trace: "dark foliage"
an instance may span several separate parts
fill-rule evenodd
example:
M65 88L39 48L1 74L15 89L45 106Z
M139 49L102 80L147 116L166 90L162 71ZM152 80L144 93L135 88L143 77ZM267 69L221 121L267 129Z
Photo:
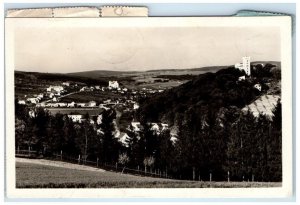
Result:
M138 113L141 121L157 122L162 119L172 125L177 123L173 120L178 119L178 115L182 115L186 110L199 107L206 107L214 112L217 112L219 108L223 107L236 106L241 108L252 101L259 94L255 88L253 88L254 83L249 81L238 82L238 77L244 74L237 69L230 67L231 68L223 69L215 73L208 73L197 76L196 78L182 85L156 95L143 101L146 103L142 103Z

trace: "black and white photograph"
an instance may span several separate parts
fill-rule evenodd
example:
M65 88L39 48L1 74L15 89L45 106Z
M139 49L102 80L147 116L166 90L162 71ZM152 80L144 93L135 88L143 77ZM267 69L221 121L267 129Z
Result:
M131 18L93 18L89 19L71 18L6 18L6 48L7 76L12 84L7 91L11 96L7 102L11 113L6 117L10 120L7 143L8 160L7 173L12 178L12 190L28 194L45 193L39 190L103 190L143 190L144 195L153 191L164 196L157 188L172 190L179 196L181 188L193 195L204 190L212 191L207 196L213 195L214 188L224 188L218 191L231 195L230 188L237 188L242 192L256 187L254 193L259 195L261 191L267 196L283 188L290 188L291 178L291 90L290 17L244 17ZM280 193L289 194L289 189ZM173 195L167 191L166 196Z

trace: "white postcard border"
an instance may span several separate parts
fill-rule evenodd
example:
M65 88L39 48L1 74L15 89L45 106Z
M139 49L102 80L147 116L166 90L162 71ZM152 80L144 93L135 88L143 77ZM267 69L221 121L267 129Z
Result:
M293 165L292 134L292 63L291 59L292 55L291 44L291 17L284 17L176 17L130 18L118 19L108 18L104 19L98 18L86 19L54 18L50 19L46 18L22 18L16 19L10 18L6 19L5 32L6 92L6 154L5 158L6 162L6 189L8 198L139 198L143 197L168 198L275 198L290 197L292 194ZM196 188L140 189L55 189L17 189L15 186L15 177L16 169L15 167L14 128L14 31L18 26L31 27L52 26L60 26L95 27L99 26L106 27L124 27L128 26L151 27L157 26L166 27L178 26L187 27L196 26L219 27L256 26L256 27L279 26L281 30L281 46L282 88L282 123L283 136L282 144L283 180L282 187L276 188Z

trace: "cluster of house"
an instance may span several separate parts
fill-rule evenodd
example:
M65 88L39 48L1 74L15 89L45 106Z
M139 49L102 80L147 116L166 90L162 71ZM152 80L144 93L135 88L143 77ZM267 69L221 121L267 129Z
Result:
M169 128L168 124L164 123L148 123L149 126L151 131L152 131L158 135L159 135L164 131L169 129ZM129 141L129 137L127 133L125 132L117 132L115 135L115 137L119 139L119 140L123 145L127 147L129 146L128 141ZM128 131L130 132L134 132L138 134L139 133L142 131L142 126L140 122L131 122L131 123L127 128Z
M52 108L75 108L73 109L82 108L99 108L107 110L116 105L123 106L127 108L127 111L134 110L135 110L139 108L139 105L136 101L128 99L129 100L116 100L106 99L108 100L104 100L101 104L100 102L98 105L96 101L90 101L86 103L82 102L77 102L75 103L74 101L70 103L64 102L45 102L39 103L35 106L37 107Z
M18 104L34 104L38 107L56 107L54 108L61 107L70 107L68 108L77 107L96 107L96 102L92 101L87 103L75 102L69 102L71 103L63 102L59 102L59 98L60 98L62 94L67 92L67 87L71 86L70 82L64 82L60 85L52 85L46 88L46 93L41 93L33 97L28 98L25 100L19 100ZM131 96L127 96L126 99L120 99L116 100L106 99L103 103L99 104L99 107L105 109L109 109L109 107L116 105L122 105L128 109L126 110L131 110L131 109L135 110L139 108L139 104L134 101L134 99L137 94L142 95L152 94L158 92L163 92L163 90L157 90L149 88L143 88L140 90L130 90ZM118 81L109 81L108 87L96 86L84 86L80 88L79 92L84 91L92 91L96 90L105 91L109 91L114 93L118 92L124 94L129 92L128 88L121 88ZM78 87L76 83L75 87ZM43 99L43 102L40 101Z
M19 99L18 104L23 104L25 105L27 103L35 104L39 103L44 97L44 94L42 93L38 94L33 95L33 97L28 98L25 100L20 100Z
M87 120L86 117L88 114L89 118L89 122L94 125L101 125L102 123L102 115L103 109L97 108L98 109L92 108L83 108L79 109L61 108L57 109L55 108L49 108L48 111L52 114L50 115L54 115L58 113L65 115L69 118L74 122L77 123L81 123ZM168 124L164 123L148 123L150 129L158 135L159 135L164 131L169 129L169 128ZM129 137L127 133L125 132L121 132L117 130L114 134L114 135L124 146L128 146L128 141ZM138 133L142 131L142 126L140 122L131 122L127 129L128 131ZM35 115L35 111L31 110L29 114L32 117L36 116ZM97 133L99 134L104 133L100 130L102 129L97 129Z
M242 61L241 63L237 63L235 64L235 68L239 69L240 70L245 71L245 72L246 76L245 75L244 76L240 76L238 79L238 81L242 81L247 79L246 78L247 75L249 78L251 75L251 64L250 57L248 56L244 57L242 57ZM255 88L259 91L263 90L262 89L262 88L261 84L258 83L254 85L254 89Z
M50 87L46 88L47 92L47 96L48 96L50 100L51 98L53 102L59 101L57 100L57 96L58 97L62 95L62 94L66 92L67 91L65 91L63 86L55 85L57 86L48 86ZM61 83L65 86L68 86L71 85L67 82L66 82Z
M95 101L90 101L86 103L77 103L73 102L69 103L63 102L47 102L49 103L44 102L37 104L37 107L43 107L47 108L51 107L58 108L58 107L63 108L73 108L90 107L97 107Z
M150 130L151 130L156 133L159 134L164 131L168 129L168 124L164 123L148 123L148 124L150 128ZM142 130L142 126L140 122L131 122L130 127L129 125L127 129L130 131L136 132L137 133L141 131Z
M46 108L50 113L52 115L60 114L68 116L72 121L77 123L81 123L86 120L86 116L88 115L90 120L90 123L93 124L100 124L101 122L103 109L95 108L79 108L75 109L69 108ZM36 112L33 110L35 109L31 110L31 114L32 113Z
M80 92L85 91L91 92L96 90L101 91L107 91L118 92L123 94L127 92L128 90L128 89L124 87L125 88L122 88L120 87L118 82L116 81L109 81L109 85L107 87L101 86L93 86L87 87L89 86L84 86L79 90Z
M38 104L43 98L47 97L53 101L55 102L57 101L57 97L64 93L65 91L64 87L70 86L70 83L68 82L63 82L62 85L52 85L46 88L46 92L44 93L37 94L33 95L33 97L26 98L26 100L19 100L18 103L21 104L27 104L25 103L32 104Z

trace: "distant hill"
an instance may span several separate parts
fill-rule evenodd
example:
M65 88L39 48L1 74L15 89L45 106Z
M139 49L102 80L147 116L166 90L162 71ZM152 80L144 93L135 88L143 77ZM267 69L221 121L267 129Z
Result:
M45 81L53 81L51 82L58 81L62 82L65 81L71 81L81 83L90 84L103 85L107 85L108 83L109 82L104 79L93 79L83 76L77 76L68 74L54 73L45 73L33 72L15 71L15 78L20 79L30 79L33 81L40 81L38 82Z
M185 69L168 69L152 70L148 70L144 72L177 72L194 71L200 71L215 72L221 69L229 67L227 66L208 66L206 67L195 68Z
M104 77L113 76L118 76L126 74L127 75L133 75L140 72L132 71L119 71L101 70L91 70L93 71L88 71L78 72L68 73L68 75L75 76L87 77L94 78Z
M67 73L67 75L72 76L77 76L90 78L97 79L101 78L105 79L108 77L111 79L125 78L129 78L135 76L146 75L150 74L154 76L165 75L198 75L201 73L210 72L214 73L218 71L219 70L224 69L231 66L207 66L205 67L196 68L184 69L161 69L157 70L137 71L123 71L101 70L97 70L78 72ZM260 63L266 64L269 63L275 65L279 68L281 67L281 63L276 61L255 61L255 62L250 63L254 65Z
M189 69L163 69L157 70L137 71L118 71L100 70L86 71L82 72L78 72L68 73L68 75L73 76L77 76L93 78L114 77L125 77L141 75L146 74L159 75L167 73L170 75L174 74L179 75L182 73L182 75L185 75L186 73L198 75L200 73L197 71L206 72L215 72L221 69L228 67L229 66L212 66L210 67L195 68Z

